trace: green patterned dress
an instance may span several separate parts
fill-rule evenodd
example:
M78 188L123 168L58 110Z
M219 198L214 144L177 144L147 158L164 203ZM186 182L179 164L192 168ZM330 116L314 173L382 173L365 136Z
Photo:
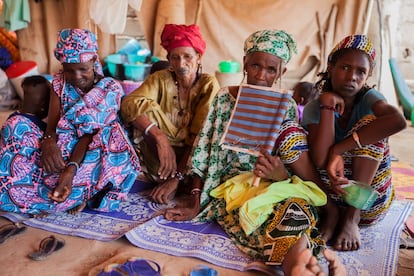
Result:
M284 256L297 239L305 234L308 238L310 248L314 249L316 255L323 243L318 237L318 233L315 227L317 220L316 208L303 200L295 198L291 198L275 204L273 213L268 220L249 236L245 234L239 224L238 209L234 210L230 215L226 212L224 199L211 198L209 192L228 179L244 172L251 172L254 168L256 160L255 156L222 148L220 142L230 118L236 100L230 93L228 87L223 87L213 101L205 122L195 142L195 146L191 161L191 173L200 176L204 184L201 196L201 205L203 209L196 219L203 221L216 220L240 249L253 258L264 261L269 264L281 265ZM296 103L292 99L279 132L279 136L275 142L274 154L278 155L284 164L288 165L296 161L300 156L302 152L308 150L305 131L297 123ZM295 227L292 227L292 211L299 215L293 222ZM295 228L295 230L282 230L287 229Z

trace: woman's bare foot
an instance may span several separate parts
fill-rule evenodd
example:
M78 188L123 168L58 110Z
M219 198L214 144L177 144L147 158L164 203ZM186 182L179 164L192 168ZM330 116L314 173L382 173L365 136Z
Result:
M341 220L339 226L339 231L334 243L334 249L341 251L347 251L358 250L361 242L360 237L360 233L358 224L360 220L360 210L353 207L347 207L344 213L343 219Z
M174 207L166 209L164 213L164 217L168 220L175 221L183 221L190 220L197 216L200 210L200 198L198 193L193 195L181 195L175 199L176 204Z
M87 203L85 202L83 202L83 203L68 210L67 211L68 214L75 215L79 213L85 208Z
M44 211L42 209L40 214L36 214L32 215L32 217L37 219L44 218L50 214Z
M321 209L322 213L319 225L319 229L321 236L322 239L326 242L327 242L333 237L336 227L338 223L339 215L339 210L337 206L332 202L333 201L328 199L328 200L327 204L323 207Z

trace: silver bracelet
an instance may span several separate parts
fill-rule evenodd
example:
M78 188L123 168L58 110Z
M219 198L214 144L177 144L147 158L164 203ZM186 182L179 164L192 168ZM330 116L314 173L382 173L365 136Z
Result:
M201 189L199 188L193 188L190 193L193 195L196 194L201 194Z
M150 130L153 126L158 125L154 122L152 123L148 126L146 128L144 132L145 136L148 136L148 134Z
M71 165L75 166L75 174L77 172L79 168L79 164L77 162L73 161L69 162L68 162L66 166L66 167L73 166Z

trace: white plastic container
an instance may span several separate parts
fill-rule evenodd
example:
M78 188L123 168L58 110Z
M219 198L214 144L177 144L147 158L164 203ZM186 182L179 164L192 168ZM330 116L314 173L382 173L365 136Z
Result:
M19 97L22 99L24 98L24 94L21 85L22 82L25 77L33 75L39 75L37 63L33 61L19 61L14 63L7 68L5 72L10 81Z

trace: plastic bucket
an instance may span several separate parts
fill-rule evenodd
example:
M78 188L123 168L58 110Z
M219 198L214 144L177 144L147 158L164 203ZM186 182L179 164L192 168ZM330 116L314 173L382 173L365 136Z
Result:
M5 72L10 81L19 97L22 99L24 98L24 93L21 84L24 78L28 76L35 75L39 75L37 63L33 61L19 61L14 63L7 68Z

